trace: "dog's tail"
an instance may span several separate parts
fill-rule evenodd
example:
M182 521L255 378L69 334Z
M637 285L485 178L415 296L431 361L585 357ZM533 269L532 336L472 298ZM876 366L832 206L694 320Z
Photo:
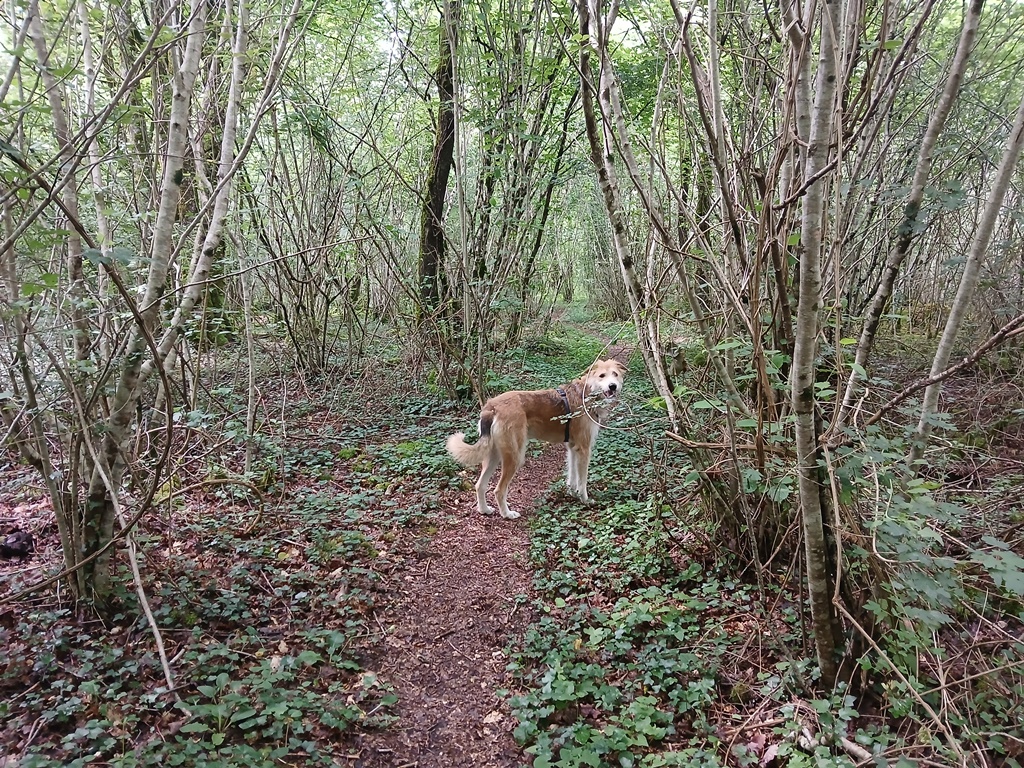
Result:
M446 443L446 448L456 461L465 466L474 466L482 464L490 452L490 437L483 437L475 444L465 443L463 431L448 436Z
M482 464L488 456L491 450L491 432L494 420L494 414L489 408L485 408L481 416L479 427L481 436L476 444L467 444L464 439L465 435L462 431L447 437L446 446L448 451L456 461L465 466L474 466Z

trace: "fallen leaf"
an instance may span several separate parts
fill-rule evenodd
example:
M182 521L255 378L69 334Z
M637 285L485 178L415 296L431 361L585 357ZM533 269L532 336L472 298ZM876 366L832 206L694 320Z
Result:
M754 754L761 754L764 750L766 742L766 737L763 732L757 731L752 736L747 746Z

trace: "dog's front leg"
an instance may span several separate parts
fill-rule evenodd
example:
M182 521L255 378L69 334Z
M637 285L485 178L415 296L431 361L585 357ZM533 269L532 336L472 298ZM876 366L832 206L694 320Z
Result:
M577 455L574 448L571 444L567 446L566 463L567 472L566 477L566 485L568 493L576 493L577 489L578 477L577 467L578 461Z
M589 464L591 452L589 446L581 447L577 452L577 468L576 473L578 494L582 502L587 503L589 502L587 487L589 468Z
M588 445L574 446L570 445L567 454L567 491L576 496L584 502L588 502L587 485L588 468L590 453Z

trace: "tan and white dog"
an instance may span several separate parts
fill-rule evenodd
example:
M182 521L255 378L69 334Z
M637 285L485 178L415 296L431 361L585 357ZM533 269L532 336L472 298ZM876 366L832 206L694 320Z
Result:
M510 391L489 399L482 408L479 424L480 440L474 444L466 444L462 431L448 437L446 444L447 450L460 463L466 466L482 465L482 471L475 485L479 511L483 514L495 511L485 503L489 481L500 464L501 473L495 493L499 513L505 519L519 518L519 513L509 509L507 502L508 488L514 476L524 463L528 440L532 438L552 443L567 442L567 487L584 502L588 502L587 483L591 453L599 429L622 389L625 367L616 360L598 360L580 377L562 388L532 391Z

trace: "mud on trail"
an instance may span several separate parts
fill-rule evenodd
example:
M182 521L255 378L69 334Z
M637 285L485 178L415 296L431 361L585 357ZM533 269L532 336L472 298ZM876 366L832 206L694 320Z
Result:
M516 598L530 593L532 576L528 560L529 549L528 520L540 496L564 472L564 446L546 446L540 454L529 457L510 488L510 505L525 514L512 522L496 515L482 516L477 512L475 495L470 489L457 498L457 507L426 545L406 558L407 567L395 571L381 587L392 598L374 617L385 636L379 648L379 677L392 686L399 698L396 722L385 730L360 734L350 761L361 768L429 768L445 766L471 766L475 768L510 768L524 764L523 754L511 736L515 723L495 691L509 686L505 648L519 636L530 621L529 608Z

